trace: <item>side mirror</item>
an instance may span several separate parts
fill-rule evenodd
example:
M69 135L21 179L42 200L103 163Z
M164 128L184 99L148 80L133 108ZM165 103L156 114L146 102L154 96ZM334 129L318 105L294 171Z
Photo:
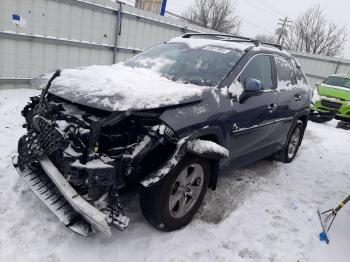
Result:
M259 80L253 78L249 78L245 80L244 85L244 90L243 92L239 98L239 102L242 103L247 99L252 96L255 96L260 94L263 93L264 87L263 88L263 83Z
M247 92L261 92L263 89L263 85L261 81L253 78L247 78L249 79L245 79L244 87L244 91Z

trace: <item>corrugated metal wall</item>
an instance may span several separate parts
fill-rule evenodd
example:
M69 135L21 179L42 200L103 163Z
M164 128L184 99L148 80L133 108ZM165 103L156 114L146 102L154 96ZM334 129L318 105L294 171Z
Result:
M214 32L207 29L192 25L173 18L164 17L109 0L0 0L0 87L26 87L30 78L60 68L70 68L95 64L111 64L115 61L122 61L140 51L144 49L189 31L198 32ZM15 25L13 15L19 16L21 21Z
M70 68L95 64L110 64L124 60L138 52L186 32L215 32L208 29L192 25L174 18L164 17L123 4L117 3L110 0L0 0L0 88L27 87L30 79L35 76L52 71L58 68ZM350 60L346 60L299 53L294 53L302 65L312 85L321 81L330 74L350 72ZM20 21L14 20L13 15L20 16Z
M312 87L315 87L316 84L322 81L330 75L335 74L346 74L350 73L350 60L346 59L336 58L324 56L295 52L291 52L298 60L303 67L304 71L305 72Z

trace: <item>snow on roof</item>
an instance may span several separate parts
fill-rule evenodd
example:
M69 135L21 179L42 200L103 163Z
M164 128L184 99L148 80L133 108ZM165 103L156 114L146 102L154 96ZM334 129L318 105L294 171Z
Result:
M85 105L110 111L123 111L137 109L148 109L179 104L183 102L187 99L199 98L205 90L210 88L190 84L186 84L172 81L164 77L153 71L147 69L127 67L121 64L103 66L97 65L73 69L65 69L61 72L61 76L57 78L53 81L49 92L70 101ZM45 78L51 77L46 74Z
M258 45L260 46L255 46L254 43L250 42L233 42L222 40L200 38L187 38L177 37L172 39L167 43L183 43L187 44L189 48L193 48L193 49L206 47L207 46L219 46L225 48L244 50L249 47L253 47L254 52L255 51L270 51L283 53L289 56L291 55L285 50L281 50L276 47L271 46L264 44Z
M220 40L210 39L187 38L177 37L168 41L168 43L183 43L187 45L188 47L193 49L206 47L207 46L218 46L231 49L238 49L244 51L247 47L255 45L253 43L239 42L232 42Z
M284 54L290 57L292 55L289 53L284 49L280 50L278 47L270 46L266 44L262 44L258 46L254 46L253 50L256 51L267 51L276 52L276 51Z

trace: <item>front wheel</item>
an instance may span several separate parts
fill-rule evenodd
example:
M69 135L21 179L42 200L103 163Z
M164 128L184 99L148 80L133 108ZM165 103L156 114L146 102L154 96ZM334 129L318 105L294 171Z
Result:
M172 231L187 225L191 220L197 211L201 204L209 184L210 172L210 165L208 160L192 156L186 156L171 172L158 183L151 187L142 189L140 197L140 204L142 212L147 219L153 226L162 231Z
M275 157L276 160L286 163L290 163L295 157L302 141L304 130L304 126L302 121L300 120L299 120L292 126L291 131L288 135L286 144L284 146L281 151L276 154Z

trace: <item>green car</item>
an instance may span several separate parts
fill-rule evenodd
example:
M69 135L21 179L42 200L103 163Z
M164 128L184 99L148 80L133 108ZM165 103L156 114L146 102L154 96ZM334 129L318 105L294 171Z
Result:
M331 75L325 80L321 83L317 84L317 87L314 91L311 107L311 115L310 120L317 122L326 122L331 120L334 118L346 122L350 122L350 75Z

